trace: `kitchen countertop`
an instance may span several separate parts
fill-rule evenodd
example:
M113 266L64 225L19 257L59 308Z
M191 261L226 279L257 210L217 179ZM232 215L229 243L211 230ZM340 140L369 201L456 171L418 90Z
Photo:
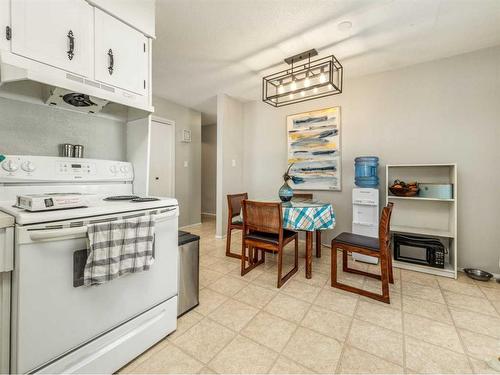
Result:
M8 227L14 225L14 217L10 215L4 213L0 211L0 228L3 228Z

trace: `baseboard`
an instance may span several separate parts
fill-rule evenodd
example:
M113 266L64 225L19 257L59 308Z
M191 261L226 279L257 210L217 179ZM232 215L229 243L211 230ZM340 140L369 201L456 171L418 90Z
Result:
M212 216L214 216L215 218L216 214L214 213L212 213L202 212L201 215Z
M218 239L225 239L226 237L226 235L218 236L220 235L215 235L215 238Z

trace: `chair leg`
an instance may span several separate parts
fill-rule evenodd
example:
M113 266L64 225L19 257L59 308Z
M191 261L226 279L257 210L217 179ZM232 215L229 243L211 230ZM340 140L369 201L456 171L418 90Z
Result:
M337 265L338 261L337 254L337 249L333 242L332 244L331 251L331 286L334 287L337 282Z
M342 250L342 266L343 272L349 272L348 261L348 254L347 250Z
M256 267L264 263L265 257L264 251L261 249L257 249L252 246L248 246L248 257L246 254L246 247L244 243L242 244L241 263L241 276L243 276L249 272ZM261 251L262 255L261 259L259 261L258 256L254 257L254 252L258 252ZM246 265L247 260L249 265L247 267Z
M282 284L283 286L282 277L283 257L283 248L280 248L278 252L278 271L277 288L281 288Z
M394 284L393 270L392 259L392 255L390 249L388 249L387 252L388 263L389 275L389 282L392 284Z
M381 272L382 290L382 294L383 302L390 303L389 290L389 275L388 262L387 257L383 256L380 258Z
M226 239L226 256L231 256L231 250L230 252L231 242L231 229L228 225Z
M316 233L316 256L317 258L321 258L321 231L317 230Z
M281 286L285 284L298 270L298 236L295 237L294 252L294 266L286 275L282 277L283 269L283 265L284 249L280 247L278 254L278 277L277 288L281 288Z
M294 244L294 268L298 270L298 264L299 254L298 239L298 235L295 239Z

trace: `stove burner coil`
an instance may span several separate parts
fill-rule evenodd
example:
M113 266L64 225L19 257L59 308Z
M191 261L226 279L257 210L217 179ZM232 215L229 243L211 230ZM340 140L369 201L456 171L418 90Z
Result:
M112 196L104 198L104 200L109 201L119 201L132 200L140 197L133 195L122 195L120 196Z

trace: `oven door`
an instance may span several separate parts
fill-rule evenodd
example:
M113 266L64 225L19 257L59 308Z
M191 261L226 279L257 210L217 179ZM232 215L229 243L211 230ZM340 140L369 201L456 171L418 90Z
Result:
M18 226L16 230L15 269L13 275L13 315L12 354L13 370L17 373L24 373L38 368L92 340L163 302L177 295L177 269L178 257L177 240L178 208L171 208L158 214L155 227L155 261L150 270L128 275L99 286L87 287L79 286L78 282L84 263L78 261L79 257L87 247L86 226L89 222L81 223L58 222L47 225ZM89 223L117 219L109 216L92 219Z

